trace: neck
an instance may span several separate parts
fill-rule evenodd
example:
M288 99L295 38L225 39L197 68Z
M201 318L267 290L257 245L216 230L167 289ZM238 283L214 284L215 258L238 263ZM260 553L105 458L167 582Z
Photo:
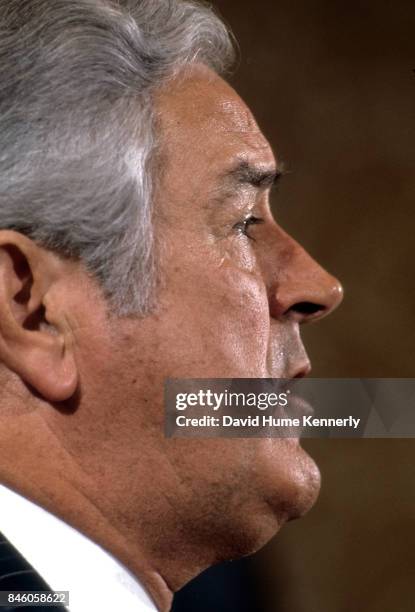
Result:
M21 418L7 418L0 421L0 482L54 514L104 548L120 561L133 573L148 592L161 612L170 610L173 592L162 575L148 557L141 542L146 540L137 533L132 537L129 529L123 530L106 511L106 502L99 497L98 488L102 489L77 464L73 457L64 450L57 439L34 414L28 414ZM19 440L19 447L16 453L16 440Z

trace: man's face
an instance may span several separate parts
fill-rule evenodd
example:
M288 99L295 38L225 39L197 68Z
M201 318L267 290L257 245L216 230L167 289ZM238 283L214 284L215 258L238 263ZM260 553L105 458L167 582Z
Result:
M87 346L88 368L85 388L95 389L102 414L108 406L106 446L109 438L123 440L121 448L111 455L111 463L125 479L116 486L121 497L123 486L138 497L145 477L153 478L155 497L161 487L169 505L199 537L222 534L223 550L237 548L247 553L270 537L284 520L303 513L312 504L320 486L317 467L295 440L214 440L164 439L163 434L163 385L165 378L292 377L306 375L310 365L299 334L300 323L331 311L341 299L341 289L336 280L325 272L276 224L269 207L269 189L280 173L270 147L244 103L224 81L205 68L197 68L188 76L174 80L157 98L158 127L162 140L154 208L159 280L156 311L145 318L112 319L111 326L98 337L87 332L79 343ZM136 482L132 464L140 473Z
M159 125L162 138L162 157L155 211L161 270L161 288L154 334L164 345L166 359L162 370L170 373L174 362L174 375L186 377L293 377L307 374L310 365L299 334L299 324L326 313L338 304L342 291L337 281L318 266L295 241L285 234L272 217L269 205L269 191L281 173L270 147L245 104L225 82L207 70L201 70L169 87L158 99Z

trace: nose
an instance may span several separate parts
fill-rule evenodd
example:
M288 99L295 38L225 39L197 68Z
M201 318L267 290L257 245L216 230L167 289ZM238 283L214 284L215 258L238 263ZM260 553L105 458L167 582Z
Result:
M302 323L323 318L333 311L341 302L343 298L343 288L339 281L324 269L294 240L280 229L285 239L283 248L279 253L279 261L278 270L270 286L269 301L271 317L281 320L291 319Z

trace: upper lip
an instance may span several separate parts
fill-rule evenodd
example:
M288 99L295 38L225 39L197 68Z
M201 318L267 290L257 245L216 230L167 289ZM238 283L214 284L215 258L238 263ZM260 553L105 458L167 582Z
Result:
M279 386L283 391L288 389L292 389L295 384L297 380L301 379L308 375L311 371L311 365L308 359L291 371L289 369L287 373L283 378L279 378Z
M302 378L310 374L311 370L310 360L301 338L299 325L289 326L277 329L272 326L267 353L267 368L271 378L282 378L290 380L295 379Z
M292 366L288 365L282 373L270 372L269 375L270 378L289 380L290 381L303 378L309 375L311 371L311 365L308 359L296 365Z
M288 378L302 378L310 374L312 368L310 362L307 360L303 365L296 369L294 374Z

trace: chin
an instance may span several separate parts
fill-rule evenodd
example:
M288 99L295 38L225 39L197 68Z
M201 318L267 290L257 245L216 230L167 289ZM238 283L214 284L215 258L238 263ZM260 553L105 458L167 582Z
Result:
M266 478L269 489L265 496L266 502L278 518L280 524L290 520L300 518L310 510L318 498L321 484L321 477L320 472L315 462L310 456L300 445L298 439L285 439L271 440L272 451L268 455L267 459Z
M314 461L299 444L297 439L269 439L265 442L258 440L259 446L256 450L256 458L254 471L250 475L251 484L256 483L255 492L257 496L256 503L240 515L243 524L239 524L237 529L229 528L224 539L230 546L223 558L238 558L258 551L272 539L286 522L301 517L311 509L317 499L320 489L321 478L319 469ZM230 547L233 554L229 555Z

